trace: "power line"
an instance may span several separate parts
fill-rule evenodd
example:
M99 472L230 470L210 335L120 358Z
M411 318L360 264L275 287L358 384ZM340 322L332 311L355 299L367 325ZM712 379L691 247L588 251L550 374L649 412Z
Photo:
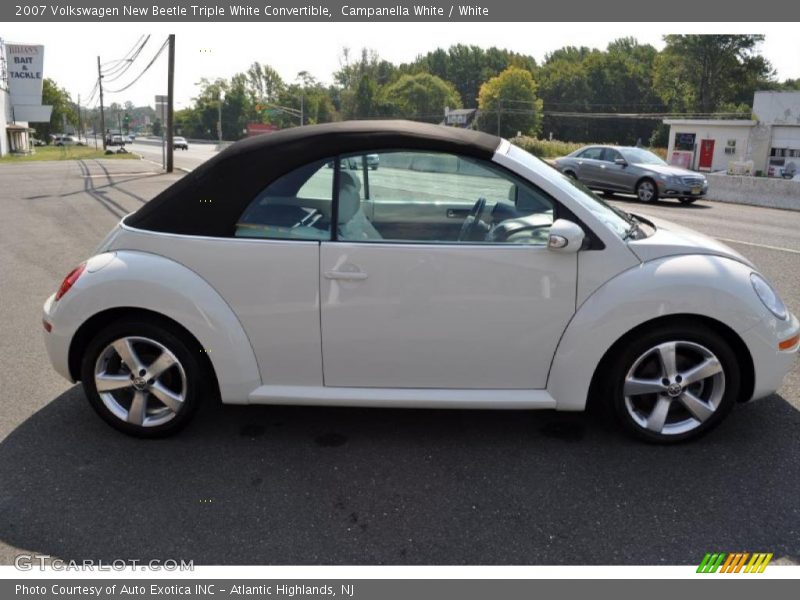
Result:
M131 68L150 39L150 35L148 35L130 58L125 59L125 62L122 68L113 72L104 73L103 77L106 83L115 81L119 79Z
M128 58L135 50L140 44L142 40L145 36L141 35L134 44L122 58L109 61L101 64L101 70L108 65L121 63L127 60ZM112 71L118 67L115 66L107 71Z
M104 90L108 93L120 93L128 89L132 86L149 70L156 60L168 45L170 40L166 39L162 45L144 69L140 72L138 76L125 86L119 89L115 90Z

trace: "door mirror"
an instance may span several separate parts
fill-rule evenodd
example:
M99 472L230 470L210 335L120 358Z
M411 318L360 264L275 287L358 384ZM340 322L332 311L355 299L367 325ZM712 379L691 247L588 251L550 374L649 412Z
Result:
M581 249L586 234L580 226L570 221L563 219L558 219L551 225L548 243L548 248L555 251L568 253L577 252Z
M616 158L614 161L615 164L620 166L625 167L629 164L628 163L624 158Z

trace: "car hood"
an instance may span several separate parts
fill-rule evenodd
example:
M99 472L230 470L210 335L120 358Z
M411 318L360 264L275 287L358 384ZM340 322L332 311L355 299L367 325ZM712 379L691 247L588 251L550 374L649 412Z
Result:
M665 175L680 176L697 176L704 177L702 174L679 167L670 165L647 164L639 163L634 163L634 166L641 169Z
M734 260L755 269L752 262L725 244L689 228L674 223L663 219L642 215L645 219L653 223L656 228L656 232L648 238L629 241L629 247L640 260L645 262L668 256L696 254L703 254L720 256Z

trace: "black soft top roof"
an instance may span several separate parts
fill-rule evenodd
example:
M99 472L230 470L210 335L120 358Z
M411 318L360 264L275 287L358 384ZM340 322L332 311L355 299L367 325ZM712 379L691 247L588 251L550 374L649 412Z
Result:
M125 220L126 225L137 228L170 233L224 237L234 235L236 221L256 195L277 178L303 165L342 154L384 150L415 150L443 152L487 160L491 158L501 142L497 136L456 128L398 120L394 121L352 121L299 127L245 139L230 146L169 187Z

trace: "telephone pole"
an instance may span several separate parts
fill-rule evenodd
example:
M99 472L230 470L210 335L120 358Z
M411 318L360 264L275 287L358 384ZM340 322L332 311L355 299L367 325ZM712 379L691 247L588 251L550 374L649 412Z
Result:
M174 143L173 139L174 97L174 73L175 51L175 34L170 34L168 40L168 77L167 98L166 141L166 172L170 173L173 172L173 161Z
M100 123L101 133L103 141L103 146L104 152L106 149L105 122L104 112L103 97L102 77L100 57L99 54L97 58L98 72L99 98L100 104ZM96 131L95 133L95 140L96 138Z

